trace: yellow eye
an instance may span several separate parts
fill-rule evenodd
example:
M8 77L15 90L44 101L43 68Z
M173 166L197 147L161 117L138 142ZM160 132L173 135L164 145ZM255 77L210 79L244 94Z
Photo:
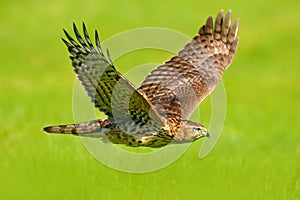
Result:
M202 129L198 127L194 127L193 130L194 132L198 132L202 133Z

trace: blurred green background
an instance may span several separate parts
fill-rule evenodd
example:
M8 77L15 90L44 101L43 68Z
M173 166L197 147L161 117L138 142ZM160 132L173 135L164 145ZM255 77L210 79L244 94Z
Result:
M300 59L299 54L300 36L300 1L292 0L280 1L262 0L244 1L188 1L96 1L39 1L35 0L21 1L1 0L0 13L1 20L0 37L0 95L0 199L7 199L241 199L300 199L300 128L299 91ZM53 124L72 123L72 92L75 78L66 49L60 39L63 35L61 28L65 28L71 32L72 22L79 24L84 21L90 30L98 28L102 41L115 34L129 29L152 26L173 29L193 37L209 15L216 15L221 8L225 10L232 9L234 18L240 18L240 27L239 31L240 43L237 56L223 78L227 93L227 112L225 124L221 137L213 151L201 161L198 157L201 141L194 143L182 157L170 166L155 172L144 174L132 174L116 171L101 164L86 151L79 138L70 136L47 136L40 130L43 126ZM166 61L171 55L149 51L149 55L137 52L116 60L116 65L124 72L139 64ZM202 111L210 110L205 102ZM204 116L204 125L209 121Z

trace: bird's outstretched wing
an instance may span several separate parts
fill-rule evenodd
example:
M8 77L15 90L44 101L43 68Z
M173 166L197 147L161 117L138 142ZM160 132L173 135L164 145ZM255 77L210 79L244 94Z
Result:
M141 93L123 76L117 71L113 65L107 50L108 60L104 55L100 43L97 31L95 31L95 38L97 50L92 44L85 25L83 24L84 40L74 23L73 26L74 32L78 42L76 41L64 30L64 32L69 41L62 39L68 48L68 50L71 54L72 65L74 70L91 100L99 110L107 115L110 121L121 123L127 123L131 121L135 123L136 126L147 126L158 129L163 126L163 122L159 115L153 108L151 103L145 95Z
M238 45L238 38L236 37L238 29L238 21L237 19L231 27L231 11L229 11L223 20L223 11L220 11L217 16L213 26L213 18L209 17L204 25L200 28L199 32L179 53L164 64L159 66L148 75L142 83L139 89L144 92L160 114L166 116L167 120L176 121L189 118L192 113L203 99L211 92L220 80L224 71L232 61L236 53Z

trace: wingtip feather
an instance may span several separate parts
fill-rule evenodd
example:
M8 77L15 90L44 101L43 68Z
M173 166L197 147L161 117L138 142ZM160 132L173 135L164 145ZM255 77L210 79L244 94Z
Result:
M96 29L95 31L95 37L96 45L98 50L101 55L104 55L102 49L99 37L98 31Z
M231 44L235 39L237 35L239 24L239 19L236 19L234 23L230 29L230 31L228 35L228 39L227 39L229 44Z
M236 37L230 47L230 52L233 56L236 52L238 47L239 42L239 38L237 36L237 39Z
M221 40L225 43L227 43L227 38L229 31L231 22L231 18L232 14L230 10L226 13L224 20L223 21L223 22L221 30Z
M223 21L223 8L217 15L215 22L214 29L214 38L218 40L221 38L221 29Z
M206 37L210 40L213 39L213 17L211 16L209 16L206 22L205 27L205 31L204 29Z

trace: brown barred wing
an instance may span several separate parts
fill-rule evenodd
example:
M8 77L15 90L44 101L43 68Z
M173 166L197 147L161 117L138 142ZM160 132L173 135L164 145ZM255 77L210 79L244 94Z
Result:
M219 82L224 71L230 64L235 56L238 45L238 38L236 37L238 29L238 23L237 19L231 27L231 12L229 11L223 19L223 11L220 11L216 18L214 26L212 17L208 18L205 25L200 28L199 32L179 53L164 64L159 66L146 77L139 89L144 92L160 114L166 117L169 121L178 122L177 120L188 119L193 112L198 106L201 101L210 93Z
M68 50L71 54L72 65L76 74L86 91L91 100L98 109L106 114L112 122L123 123L123 122L134 121L136 125L146 125L154 127L158 129L164 125L158 113L153 109L152 105L146 96L141 93L123 76L117 71L112 62L107 51L108 59L104 56L100 43L97 31L95 33L96 49L92 44L85 25L83 25L84 40L74 23L73 27L77 41L74 39L64 30L66 36L68 40L62 39L68 48Z

